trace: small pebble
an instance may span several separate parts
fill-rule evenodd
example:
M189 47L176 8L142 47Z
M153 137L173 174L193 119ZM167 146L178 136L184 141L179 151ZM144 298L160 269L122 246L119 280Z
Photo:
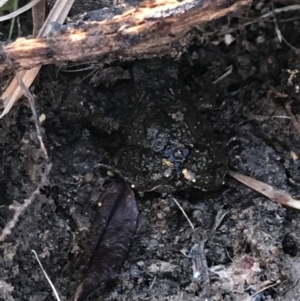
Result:
M157 213L157 218L161 220L162 219L164 218L164 214L162 213Z
M41 114L39 118L39 122L41 123L45 121L46 119L46 115L45 114Z

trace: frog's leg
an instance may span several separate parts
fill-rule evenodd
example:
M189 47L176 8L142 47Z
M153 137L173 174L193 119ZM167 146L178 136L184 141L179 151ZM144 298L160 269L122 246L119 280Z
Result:
M111 170L117 173L121 176L135 188L140 192L152 191L165 192L169 192L174 190L173 186L171 183L176 177L177 179L176 171L173 164L169 161L163 158L160 154L156 153L149 149L134 146L130 146L119 149L114 158L113 164L110 166Z

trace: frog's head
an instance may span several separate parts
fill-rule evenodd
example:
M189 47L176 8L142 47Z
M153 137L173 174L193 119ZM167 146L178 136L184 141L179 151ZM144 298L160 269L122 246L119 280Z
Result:
M215 189L219 187L223 184L224 177L226 173L227 167L227 160L226 155L221 152L216 152L206 146L200 148L200 147L192 149L182 167L182 177L186 185L194 187L203 190L211 190Z

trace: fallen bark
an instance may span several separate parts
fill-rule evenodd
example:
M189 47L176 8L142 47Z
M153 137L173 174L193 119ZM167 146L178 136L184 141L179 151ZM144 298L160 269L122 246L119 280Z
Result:
M52 32L46 37L33 39L20 38L8 45L0 45L0 70L2 74L13 70L28 69L40 65L63 62L106 58L110 59L125 59L142 58L153 56L161 56L167 54L176 57L184 50L189 41L188 31L195 25L215 19L237 10L244 6L249 5L252 0L187 0L180 2L173 0L155 0L140 3L138 7L130 9L118 15L110 16L106 19L98 22L81 22L72 25L62 26L58 29L54 28Z

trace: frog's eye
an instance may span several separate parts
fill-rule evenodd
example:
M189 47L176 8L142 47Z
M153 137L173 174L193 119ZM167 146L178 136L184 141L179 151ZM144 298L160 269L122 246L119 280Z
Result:
M185 168L185 169L182 170L182 173L185 179L189 181L194 183L196 182L196 178L195 174L191 171Z

